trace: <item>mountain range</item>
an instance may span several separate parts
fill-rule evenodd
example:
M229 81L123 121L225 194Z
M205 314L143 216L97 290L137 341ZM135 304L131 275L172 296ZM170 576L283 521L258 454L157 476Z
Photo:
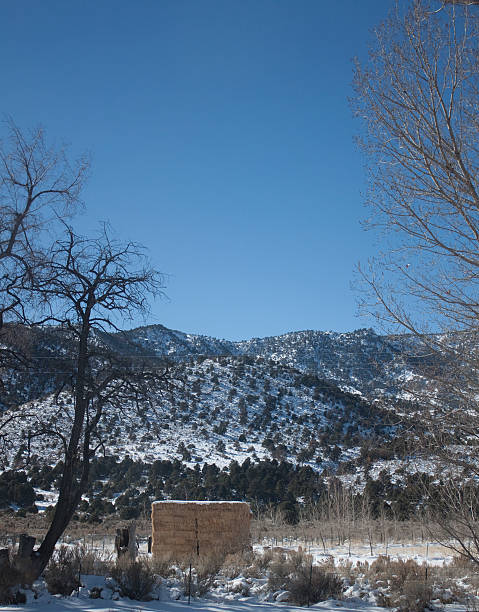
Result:
M291 367L304 372L311 372L323 379L362 393L372 394L394 389L397 381L407 370L405 340L411 348L412 340L406 336L380 336L371 329L360 329L352 332L342 333L307 330L288 333L283 335L235 342L201 335L188 334L158 325L137 328L114 336L117 350L128 352L139 347L147 354L166 357L179 361L203 356L214 357L234 357L245 356L262 358L276 364Z
M409 382L423 380L422 367L431 357L421 353L415 339L408 336L382 336L367 328L345 333L308 330L236 342L180 332L156 324L114 334L95 333L92 344L135 364L154 357L170 363L171 385L150 388L150 402L125 401L120 407L107 406L98 428L98 443L107 465L150 466L167 461L179 462L187 469L202 469L212 464L222 470L234 462L286 461L291 465L310 469L326 478L331 475L361 491L371 479L388 479L392 483L408 482L409 475L434 469L434 458L426 457L417 462L411 453L419 412L405 390ZM8 350L21 346L33 366L1 371L5 385L2 395L4 423L12 414L16 417L0 429L0 473L29 464L32 483L41 472L52 487L52 469L62 459L61 432L70 430L73 417L73 400L69 386L74 348L70 334L54 327L10 330ZM130 484L141 486L143 466ZM175 486L175 496L182 493L178 481ZM105 482L94 485L110 490ZM121 493L121 477L115 489Z
M99 333L94 341L108 345L111 351L128 359L146 355L168 359L174 363L175 376L181 384L174 384L169 392L154 390L156 400L139 411L133 406L125 405L126 435L122 435L119 416L113 409L102 425L107 451L120 455L162 457L177 455L192 461L212 460L218 464L254 455L258 457L271 455L296 461L308 460L318 466L330 465L331 453L337 460L348 461L359 453L361 446L388 442L399 427L391 426L404 380L414 376L414 364L404 351L405 338L379 335L369 328L347 333L300 331L273 337L235 342L179 332L156 324L111 335ZM12 336L26 346L38 369L12 371L2 401L11 410L23 410L26 416L22 418L20 436L13 432L14 442L6 456L6 468L25 451L24 435L38 428L38 424L71 419L71 397L65 383L71 363L68 335L53 327L31 330L19 330ZM29 452L36 449L40 457L48 447L48 458L54 460L56 442L45 437L38 437L28 444ZM411 348L413 340L407 339L406 344Z

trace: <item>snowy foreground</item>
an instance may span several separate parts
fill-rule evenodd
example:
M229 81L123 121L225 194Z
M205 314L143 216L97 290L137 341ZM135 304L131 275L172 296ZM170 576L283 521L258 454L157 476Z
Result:
M82 575L81 580L83 586L70 597L49 594L43 581L35 583L33 591L24 591L28 601L24 604L0 607L0 611L38 612L83 611L114 612L118 611L143 612L186 612L190 610L209 612L220 612L224 610L235 612L271 612L275 610L301 611L306 609L281 601L281 594L268 592L266 576L248 580L242 577L219 580L204 597L194 598L188 603L180 577L164 578L152 593L153 599L149 601L136 601L120 597L111 578L91 575ZM343 564L366 565L387 554L391 560L413 560L420 565L439 568L447 566L451 561L450 551L435 543L410 543L406 544L392 544L385 550L377 546L372 555L368 546L357 544L351 548L347 545L330 548L327 553L317 547L306 549L316 564L324 563L327 558L334 559L336 566ZM365 581L351 581L346 588L342 600L330 600L311 605L314 610L357 612L392 611L392 609L379 606L377 600L377 588ZM475 589L468 588L466 579L465 588L472 597L470 605L458 604L441 604L439 599L433 601L430 610L453 612L466 612L478 609ZM91 599L92 590L101 589L101 598ZM254 547L257 553L263 552L266 547L259 545ZM242 594L245 580L247 584L248 596ZM147 558L146 554L140 549L140 557Z
M1 611L14 610L25 612L55 612L59 611L110 612L116 611L143 612L186 612L190 610L209 612L220 612L227 610L234 612L270 612L274 610L295 611L304 611L304 608L273 602L263 602L226 599L218 600L210 598L201 600L192 600L190 606L186 602L162 600L149 602L138 602L126 599L114 601L108 601L101 599L92 600L87 596L81 594L77 597L43 596L26 604L6 607L0 607ZM315 610L354 612L366 612L383 611L387 609L371 605L358 599L344 601L332 600L315 604L310 607ZM468 608L458 605L437 606L435 610L444 610L448 612L465 612Z

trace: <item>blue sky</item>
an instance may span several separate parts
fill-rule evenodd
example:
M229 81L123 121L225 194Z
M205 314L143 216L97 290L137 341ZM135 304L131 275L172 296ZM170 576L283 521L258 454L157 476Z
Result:
M365 217L362 194L365 188L364 161L353 140L360 127L352 118L347 99L351 94L352 57L366 57L371 28L385 17L394 0L345 0L341 2L277 0L129 0L87 0L80 2L25 0L0 4L0 23L2 90L0 113L10 114L22 128L43 124L51 141L70 143L72 153L92 152L92 173L85 192L87 212L75 220L80 232L92 232L100 220L110 222L118 237L145 243L155 266L168 275L167 299L154 303L151 321L184 331L234 339L273 335L301 329L346 330L375 325L373 321L356 317L357 296L351 289L355 265L374 253L373 237L361 229L360 220Z

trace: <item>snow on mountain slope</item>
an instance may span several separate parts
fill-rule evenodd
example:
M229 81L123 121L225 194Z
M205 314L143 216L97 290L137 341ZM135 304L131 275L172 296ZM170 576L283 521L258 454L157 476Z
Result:
M395 389L397 379L404 374L404 365L399 358L401 352L397 343L393 342L386 336L379 336L371 329L362 329L346 333L313 331L309 330L289 333L279 336L253 339L237 342L221 340L205 336L186 334L157 325L134 329L121 335L126 346L130 342L141 346L149 353L166 356L176 359L199 355L212 356L243 355L260 356L280 364L315 373L322 378L364 393L372 393L376 387L384 391Z
M153 405L138 407L132 404L124 405L121 414L112 408L108 409L99 433L106 453L122 457L127 456L152 461L157 459L179 457L192 465L208 461L222 466L234 459L241 461L247 457L273 457L325 467L339 460L349 460L357 455L364 440L377 436L387 439L394 430L389 426L387 413L356 395L342 391L337 387L314 376L258 358L238 357L201 358L178 367L176 383L170 392L157 391ZM22 419L11 423L9 430L9 451L4 455L2 469L11 467L28 453L55 463L60 457L59 442L55 435L31 436L38 429L64 430L72 420L72 400L68 392L33 400L21 406Z

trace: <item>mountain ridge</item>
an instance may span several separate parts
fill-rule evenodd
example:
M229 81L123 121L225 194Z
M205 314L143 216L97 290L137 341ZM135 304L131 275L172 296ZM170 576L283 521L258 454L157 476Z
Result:
M328 380L355 388L362 393L371 393L376 386L383 390L390 388L391 375L396 378L402 374L405 366L399 363L398 357L402 352L397 340L393 341L390 336L381 336L369 328L362 328L349 332L338 332L314 330L305 330L289 332L280 335L239 341L222 340L209 336L190 334L176 330L171 330L162 325L148 325L121 332L121 338L146 350L148 354L176 359L203 356L213 357L224 356L258 356L304 371L314 372ZM385 377L383 370L388 370Z

